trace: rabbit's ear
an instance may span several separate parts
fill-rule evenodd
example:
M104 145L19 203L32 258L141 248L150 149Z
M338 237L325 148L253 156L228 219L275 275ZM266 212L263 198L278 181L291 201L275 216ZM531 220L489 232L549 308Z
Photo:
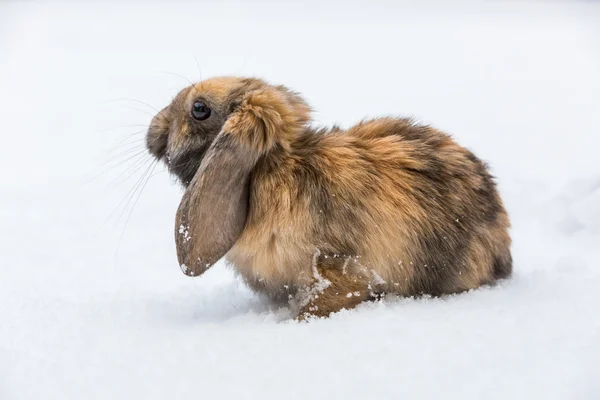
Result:
M282 150L290 147L290 141L302 131L303 125L307 122L310 110L300 97L288 91L268 87L246 93L236 111L231 114L204 157L199 168L184 194L177 213L175 231L178 259L184 273L191 276L200 275L228 252L238 239L245 226L249 204L249 190L251 172L259 159L273 149L277 142Z
M247 216L249 197L250 173L256 163L257 158L252 151L234 138L230 133L221 132L213 142L194 177L188 186L177 211L175 233L178 260L183 272L190 276L200 275L226 254L237 240L244 228Z

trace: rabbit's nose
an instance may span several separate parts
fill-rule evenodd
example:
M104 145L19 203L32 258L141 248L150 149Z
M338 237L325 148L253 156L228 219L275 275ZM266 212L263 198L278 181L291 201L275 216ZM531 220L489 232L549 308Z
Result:
M148 129L146 136L146 146L148 150L151 154L157 158L160 158L165 155L167 144L168 129L169 128L165 129L161 126L154 124L154 119Z

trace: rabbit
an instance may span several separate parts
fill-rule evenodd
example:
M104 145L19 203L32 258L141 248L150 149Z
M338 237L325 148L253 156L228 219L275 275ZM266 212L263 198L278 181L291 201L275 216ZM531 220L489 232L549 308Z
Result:
M277 302L289 302L298 319L326 316L389 293L404 296L437 296L462 292L511 276L512 268L510 222L487 165L443 132L405 118L385 117L365 120L348 129L311 127L310 107L296 91L255 78L214 77L185 88L151 120L145 144L152 155L163 162L186 188L176 214L175 235L178 260L185 275L198 277L223 257L252 289Z

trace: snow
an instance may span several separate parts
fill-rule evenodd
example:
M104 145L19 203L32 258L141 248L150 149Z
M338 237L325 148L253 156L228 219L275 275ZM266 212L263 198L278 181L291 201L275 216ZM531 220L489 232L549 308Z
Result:
M527 3L509 2L412 5L378 1L322 4L311 0L294 6L272 2L168 4L159 2L97 3L1 2L0 9L0 112L3 143L0 158L0 399L66 399L305 398L600 399L600 161L600 4L592 2ZM444 298L403 299L391 297L322 319L297 324L287 308L276 308L244 286L225 265L219 263L201 277L188 278L179 271L174 244L174 217L182 191L160 165L152 168L143 148L143 132L155 110L164 107L189 80L224 74L257 75L302 91L314 108L318 124L349 126L366 116L406 114L445 130L491 165L513 223L515 276L499 285Z

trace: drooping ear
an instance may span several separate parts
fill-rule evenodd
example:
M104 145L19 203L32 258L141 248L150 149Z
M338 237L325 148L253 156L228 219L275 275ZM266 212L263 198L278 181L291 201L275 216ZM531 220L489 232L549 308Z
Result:
M248 212L250 173L258 158L251 148L246 147L230 133L223 131L215 139L204 158L198 170L186 190L177 211L175 231L177 254L182 271L189 276L199 276L226 254L237 240L244 228Z
M295 136L299 134L308 120L310 110L300 97L284 88L267 87L257 90L251 90L245 94L238 108L228 118L219 134L211 145L194 177L188 186L180 204L176 218L175 234L178 259L184 273L191 276L200 275L226 254L235 243L244 229L248 212L250 175L260 157L269 153L278 143L280 148L287 149Z

